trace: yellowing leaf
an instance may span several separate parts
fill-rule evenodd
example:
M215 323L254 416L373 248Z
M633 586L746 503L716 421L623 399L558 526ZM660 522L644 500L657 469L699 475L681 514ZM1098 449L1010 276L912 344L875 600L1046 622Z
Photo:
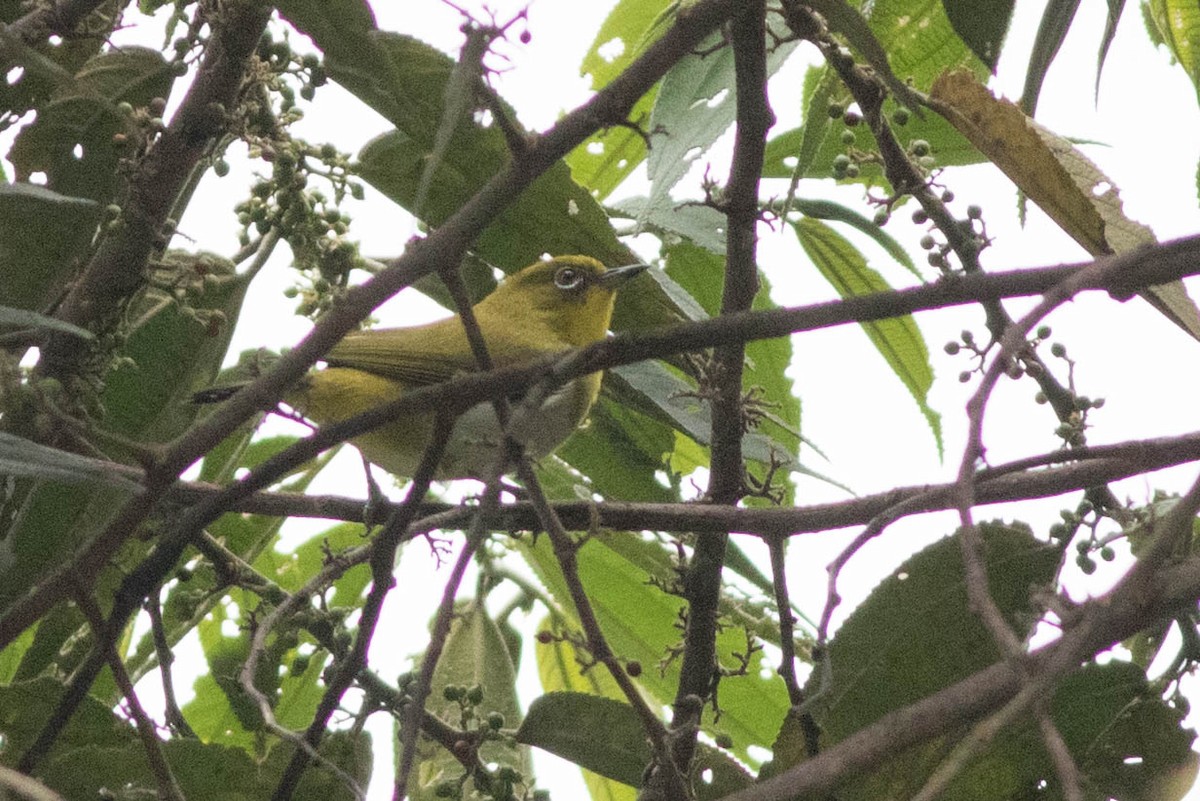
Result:
M930 94L930 106L948 120L1077 242L1094 256L1124 252L1157 241L1150 228L1125 216L1117 188L1096 165L1067 140L1041 126L1010 101L995 98L972 74L962 70L945 73L934 82ZM1180 281L1146 289L1142 294L1157 309L1195 338L1200 340L1200 314Z

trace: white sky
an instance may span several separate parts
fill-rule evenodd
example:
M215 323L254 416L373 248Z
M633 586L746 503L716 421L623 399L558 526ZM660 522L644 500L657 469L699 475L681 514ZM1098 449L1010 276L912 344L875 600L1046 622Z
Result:
M1082 3L1076 23L1043 89L1037 119L1064 136L1109 143L1083 148L1121 190L1128 216L1150 225L1162 240L1200 231L1195 178L1200 149L1200 121L1195 92L1181 71L1149 46L1136 3L1130 3L1107 61L1098 104L1093 102L1094 65L1107 3ZM797 337L795 373L804 405L804 431L830 458L826 465L809 451L805 462L867 493L902 485L949 480L955 472L966 428L962 408L975 383L962 387L955 377L967 364L942 353L942 345L966 326L983 335L981 313L950 311L920 316L938 378L930 402L943 413L946 459L939 462L930 432L911 400L858 328L845 327ZM1140 300L1122 304L1091 294L1060 310L1047 321L1078 363L1075 377L1081 392L1108 402L1093 418L1092 443L1188 432L1196 428L1194 364L1200 347ZM529 9L530 45L504 45L510 67L493 83L518 110L524 124L539 131L586 97L588 82L578 77L578 63L612 3L534 0ZM942 180L956 192L959 213L969 203L980 203L995 245L983 255L986 268L997 270L1081 260L1087 256L1032 206L1025 230L1017 225L1013 187L990 166L947 171ZM1052 450L1055 421L1047 409L1032 405L1032 382L1002 382L988 416L987 442L991 462ZM911 551L955 528L953 514L903 520L857 557L843 578L844 614ZM395 676L426 639L426 622L439 590L427 550L419 546L404 553L400 581L431 580L428 611L415 608L408 592L402 614L390 607L381 627L396 650L374 648L371 662L385 676ZM228 254L235 249L236 226L228 197L244 192L247 164L235 158L229 179L206 178L180 229L201 248ZM278 291L292 282L285 270L260 277L247 302L256 324L239 329L232 349L287 346L299 340L308 328ZM767 233L760 246L761 262L775 283L778 302L791 305L834 297L789 236ZM413 0L403 3L375 2L380 27L413 33L452 53L458 48L460 14L437 0ZM321 103L343 103L341 112L315 114L305 121L302 135L355 152L385 125L373 114L332 86L321 91ZM797 600L815 619L824 596L824 566L854 532L804 537L794 545L790 577ZM353 207L353 231L370 255L397 254L414 229L406 214L368 189L367 202ZM1043 3L1021 0L995 89L1013 99L1020 94L1026 57ZM1194 466L1114 486L1118 494L1142 502L1158 487L1179 489L1195 477ZM772 85L779 132L797 124L800 69ZM322 480L314 490L361 495L361 472L356 458L344 459L345 471ZM582 787L548 760L538 760L542 781L558 798L581 797ZM1073 498L1023 506L1020 517L1044 529ZM390 798L390 745L379 749L370 798ZM887 229L918 252L915 242L923 232L898 213ZM1104 588L1118 573L1103 566L1096 576L1071 582L1077 595ZM864 243L872 265L899 284L909 279L877 249ZM802 503L842 499L844 494L811 482L801 484ZM859 189L845 187L832 196L869 214ZM374 737L384 745L392 737L389 723L375 715ZM325 524L300 522L289 528L298 539L323 529ZM727 146L717 146L711 155L714 175L723 175ZM1015 507L981 510L978 519L1017 516ZM490 2L501 20L523 4ZM829 195L829 186L809 181L800 193ZM640 175L627 193L644 192Z

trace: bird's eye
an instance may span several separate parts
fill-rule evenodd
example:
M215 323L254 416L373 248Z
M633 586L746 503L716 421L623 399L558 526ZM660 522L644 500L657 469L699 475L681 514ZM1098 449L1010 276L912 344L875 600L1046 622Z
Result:
M580 270L570 267L564 267L555 272L554 279L555 286L564 290L572 290L581 286L584 282L585 274Z

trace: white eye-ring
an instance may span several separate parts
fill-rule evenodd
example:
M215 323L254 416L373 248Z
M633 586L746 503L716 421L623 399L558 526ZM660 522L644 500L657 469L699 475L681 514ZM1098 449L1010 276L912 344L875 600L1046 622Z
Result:
M572 267L563 267L556 271L554 275L554 285L560 289L567 290L572 290L580 287L584 282L586 274L582 271Z

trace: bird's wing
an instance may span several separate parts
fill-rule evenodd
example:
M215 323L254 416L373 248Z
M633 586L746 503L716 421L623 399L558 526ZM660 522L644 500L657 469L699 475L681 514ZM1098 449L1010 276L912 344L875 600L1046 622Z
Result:
M328 353L326 360L330 366L355 368L414 386L433 384L449 379L457 373L472 370L476 365L467 342L462 325L455 317L423 326L388 329L376 329L349 334Z

